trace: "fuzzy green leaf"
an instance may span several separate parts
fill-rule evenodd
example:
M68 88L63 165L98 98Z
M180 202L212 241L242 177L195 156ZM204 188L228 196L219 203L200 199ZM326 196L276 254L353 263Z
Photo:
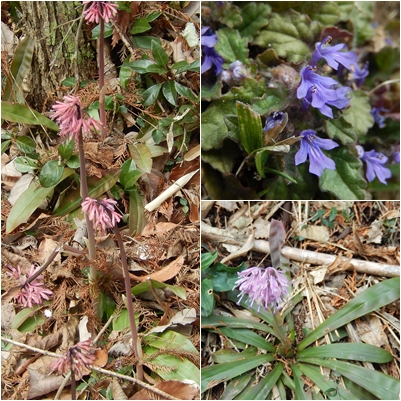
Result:
M356 135L351 123L347 122L343 117L339 117L341 118L335 120L331 119L323 120L323 124L326 129L326 131L330 138L338 142L339 140L342 144L346 145L355 143L357 139L357 135Z
M267 25L268 21L268 17L271 11L271 7L263 2L249 2L241 11L243 20L241 25L237 27L237 28L240 33L241 37L245 38L249 41L253 40L260 30L262 28Z
M317 13L312 13L308 14L312 20L318 21L324 26L328 26L335 25L339 21L340 17L340 12L337 3L333 2L320 2L321 6Z
M215 46L215 50L224 58L226 63L231 63L237 60L245 62L248 56L247 39L242 37L238 31L234 29L228 28L224 28L217 31L218 40Z

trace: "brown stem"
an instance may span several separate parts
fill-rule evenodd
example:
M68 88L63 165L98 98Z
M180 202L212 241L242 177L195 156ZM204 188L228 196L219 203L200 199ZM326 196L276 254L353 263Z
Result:
M104 68L104 20L100 18L100 25L99 48L98 52L99 68L99 103L101 126L101 130L102 140L104 141L106 137L106 125L105 102L105 95L103 90L104 84L104 73L105 75Z
M130 320L130 324L133 343L134 353L138 360L137 365L137 376L139 380L143 381L143 369L142 364L140 360L142 357L142 353L138 348L138 336L133 307L133 303L127 260L124 246L121 234L117 226L114 226L114 230L120 251L120 258L122 263L124 279L126 293L127 299L127 305L128 313Z

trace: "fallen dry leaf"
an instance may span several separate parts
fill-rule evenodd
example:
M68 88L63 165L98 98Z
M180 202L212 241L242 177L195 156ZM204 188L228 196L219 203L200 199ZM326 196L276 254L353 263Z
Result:
M199 395L199 388L195 385L181 382L173 380L169 380L155 385L155 389L156 388L165 392L179 399L184 400L190 400ZM147 389L144 389L134 394L134 396L130 397L130 400L161 400L165 398L163 398Z

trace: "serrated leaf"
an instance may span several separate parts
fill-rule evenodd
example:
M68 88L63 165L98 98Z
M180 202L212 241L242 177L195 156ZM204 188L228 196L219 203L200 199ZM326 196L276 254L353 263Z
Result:
M312 20L318 21L324 26L334 26L339 21L340 17L340 12L337 3L333 2L320 2L321 6L318 11L319 12L314 13L314 12L308 14Z
M372 127L374 123L374 119L370 112L371 108L368 95L360 90L355 90L357 91L353 91L353 97L350 101L350 107L343 112L343 116L344 120L351 124L353 130L358 137L365 135L367 133L368 129Z
M349 149L345 147L340 147L330 151L329 156L336 162L336 170L331 170L325 169L319 179L319 186L322 191L328 192L334 195L339 199L347 200L362 200L366 198L365 192L366 182L361 176L359 170L362 163L357 157L352 155Z
M173 81L168 81L164 83L162 87L162 91L164 96L169 103L175 106L177 106L176 100L177 96L177 93L175 87L175 82Z
M120 174L120 169L114 169L101 178L93 177L88 177L88 193L89 197L93 198L97 198L105 192L109 190L114 186L118 179ZM53 213L54 215L63 216L71 212L80 207L82 202L82 198L80 194L80 188L78 188L62 200L61 204ZM74 169L69 171L74 172Z
M40 172L39 179L40 184L45 188L53 187L58 183L62 176L64 171L64 165L59 165L57 160L51 160L46 162L42 168Z
M230 6L226 8L224 13L222 14L221 19L222 24L223 24L231 28L233 28L238 25L242 23L242 21L241 10L236 6L232 4L230 4Z
M339 117L341 118L335 120L331 119L323 120L323 124L329 137L334 140L338 142L339 140L342 144L346 145L355 143L357 139L357 135L356 135L351 123L347 122L343 117Z
M151 29L151 25L149 23L146 18L137 18L134 23L130 31L131 34L134 35L145 32Z
M262 28L268 24L268 18L267 18L271 11L271 7L269 5L262 2L249 2L241 11L243 20L241 25L237 27L237 28L241 35L241 37L246 37L248 41L252 41L257 34L260 30Z
M17 200L11 210L7 219L6 226L6 234L12 231L21 224L26 222L31 215L47 196L53 191L54 187L48 188L39 187L37 182L33 182L28 188ZM66 178L74 173L74 170L66 168L60 180L60 182Z
M138 144L129 144L128 147L132 158L135 162L139 169L143 171L143 172L150 173L152 166L152 157L151 153L146 145L141 143L136 143Z
M20 104L13 104L3 101L1 103L1 110L2 118L8 121L25 124L36 125L42 125L58 133L59 129L58 125L51 120L32 109L24 105Z
M224 28L217 31L218 40L215 46L215 50L224 58L226 63L231 63L237 60L245 62L248 56L247 39L242 37L238 31L234 29L228 28Z
M149 88L142 94L144 101L143 106L147 107L155 103L161 89L162 85L163 84L159 83L155 85L154 85Z
M35 43L31 38L25 37L18 45L11 63L10 69L10 73L8 76L2 97L2 101L9 101L21 103L24 103L24 97L21 85L30 70L34 51ZM3 114L2 118L5 118Z
M162 47L158 41L153 41L151 45L151 49L152 55L155 61L160 67L165 68L168 62L168 56L166 52Z
M261 119L259 114L254 112L251 107L241 102L237 102L236 105L238 117L238 123L241 141L242 145L248 154L249 154L263 146L262 127Z
M16 140L16 144L19 150L24 153L27 154L34 152L36 148L36 145L32 138L31 138L27 136L18 136Z
M307 15L302 15L289 9L284 15L273 13L269 19L267 27L263 29L255 39L253 44L266 48L273 48L279 56L286 59L290 62L297 63L302 62L311 51L306 43L313 43L320 32L320 24L316 21L311 21Z

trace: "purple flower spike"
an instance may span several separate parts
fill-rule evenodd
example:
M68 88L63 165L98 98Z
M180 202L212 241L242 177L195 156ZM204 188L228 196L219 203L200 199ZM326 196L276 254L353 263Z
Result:
M82 204L82 211L87 214L89 219L93 222L94 228L99 229L102 235L104 235L106 231L106 228L113 228L121 219L121 215L114 210L115 205L117 202L111 199L103 199L100 201L87 197L85 201Z
M366 177L369 182L373 181L376 176L382 184L387 185L386 179L390 178L392 175L391 170L383 166L388 160L386 156L381 153L374 150L369 151L365 152L361 146L357 145L358 157L365 162L366 166Z
M12 271L5 273L9 276L15 279L22 286L19 292L14 297L18 303L24 305L22 306L31 308L35 305L42 305L43 300L49 300L49 298L53 293L49 290L45 288L43 283L40 282L41 276L39 276L28 284L25 284L29 277L35 274L35 272L41 267L37 267L32 264L30 268L25 275L22 272L19 265L16 269L10 266L6 266Z
M335 170L335 162L324 154L321 149L330 150L339 146L337 143L330 139L322 139L316 136L316 132L313 130L303 130L300 135L302 139L299 151L295 154L295 164L298 165L305 162L309 156L310 161L309 172L320 177L322 174L324 169Z
M272 267L263 268L259 267L252 267L238 273L238 279L235 284L234 288L238 287L240 291L238 303L238 305L246 294L249 298L250 306L251 308L255 302L258 306L257 310L259 313L262 303L265 309L271 308L274 313L279 309L279 305L288 294L288 280L282 272Z
M339 86L338 82L331 78L318 75L310 65L301 69L301 83L297 90L297 99L303 99L304 108L307 108L311 105L329 118L333 118L333 112L329 106L334 106L339 109L343 109L349 105L350 100L347 95L351 88Z
M209 27L202 27L201 30L201 44L203 47L204 59L201 66L201 75L207 71L214 65L215 67L215 74L217 75L221 73L223 69L224 58L218 54L214 49L214 46L217 42L217 35L212 33Z
M329 35L321 42L316 43L316 49L313 54L312 59L310 63L312 66L316 66L318 61L323 58L325 59L329 66L336 70L338 69L339 63L345 67L349 70L351 70L351 66L357 64L357 54L354 52L340 52L347 45L343 44L339 44L334 46L327 45L332 39Z
M360 87L363 83L365 79L369 74L369 62L366 62L364 67L361 69L358 64L354 64L352 67L352 73L350 79L351 81L355 81L357 87Z
M373 117L375 122L378 124L379 128L383 128L386 126L385 121L385 117L380 114L382 112L388 112L389 110L385 108L381 107L376 107L378 108L372 108L371 112L370 112Z
M83 4L90 4L88 8L84 12L85 18L87 22L94 22L98 24L101 19L102 19L107 23L116 15L118 6L116 3L112 3L107 1L84 1Z

